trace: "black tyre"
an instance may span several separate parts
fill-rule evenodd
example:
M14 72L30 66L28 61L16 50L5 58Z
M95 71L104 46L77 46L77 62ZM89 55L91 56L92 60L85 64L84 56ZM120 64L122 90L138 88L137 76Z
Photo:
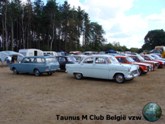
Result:
M149 72L143 72L144 75L148 73Z
M13 68L12 70L14 74L18 74L18 70L17 72L16 68Z
M75 73L74 75L77 80L79 80L83 78L83 75L80 73Z
M143 72L139 67L139 75L142 75L143 73Z
M123 74L116 74L115 77L115 81L118 83L122 83L126 80L125 79Z
M49 72L46 74L51 75L52 75L52 72Z
M34 70L34 75L36 76L40 76L40 71L37 69Z

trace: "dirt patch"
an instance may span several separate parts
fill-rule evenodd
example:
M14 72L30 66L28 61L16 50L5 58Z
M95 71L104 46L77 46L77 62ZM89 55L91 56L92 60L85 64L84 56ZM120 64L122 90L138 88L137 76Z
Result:
M113 81L86 78L81 80L77 80L70 76L64 72L57 72L50 76L43 75L45 76L36 77L32 75L23 74L15 75L10 71L8 67L0 67L0 124L66 124L105 124L109 123L128 124L137 123L144 124L150 124L142 117L142 120L134 121L127 120L121 121L103 120L96 120L96 118L93 120L74 120L70 121L58 120L56 115L72 116L76 116L80 117L83 115L91 116L90 115L104 116L109 115L124 115L128 116L132 115L137 116L142 116L142 111L143 106L149 102L154 102L158 103L161 107L163 112L165 111L165 97L164 99L165 91L165 69L159 69L146 75L136 78L123 84L118 84ZM156 123L160 124L164 124L165 120L164 114Z

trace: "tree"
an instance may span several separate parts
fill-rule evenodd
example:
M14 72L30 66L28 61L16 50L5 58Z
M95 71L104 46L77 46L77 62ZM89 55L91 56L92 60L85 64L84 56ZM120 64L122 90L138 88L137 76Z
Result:
M10 48L11 50L15 50L16 44L15 46L16 42L16 37L17 39L16 35L18 35L17 32L17 30L20 30L16 28L18 23L19 23L19 19L21 18L21 12L22 10L21 5L21 1L19 0L14 0L9 4L8 19L9 24L8 22L8 28L12 29L11 30L10 32L9 30L9 35L11 43L10 41Z
M32 32L31 34L32 30L32 28L33 20L32 22L33 10L31 0L27 0L27 3L22 10L23 10L22 17L24 21L23 24L24 22L24 26L25 30L24 28L25 32L25 48L29 48L32 44L33 39L32 36Z
M143 46L142 47L143 50L150 50L155 48L155 46L165 45L165 33L163 29L159 30L152 30L148 32L144 39L145 42Z
M87 13L79 7L77 8L73 7L71 8L69 3L66 0L63 5L58 5L55 0L48 0L45 6L42 0L34 0L34 3L31 2L31 0L27 0L27 4L21 4L20 0L0 0L0 35L2 39L0 45L2 50L14 50L16 51L22 48L36 48L44 50L63 50L67 51L74 50L80 50L82 46L80 41L82 40L83 49L100 50L105 40L103 36L104 32L102 26L95 22L91 22Z
M7 19L8 5L9 4L8 0L3 0L2 2L1 0L2 10L2 33L3 45L3 49L8 50L8 37L7 22L8 20Z
M95 22L91 22L90 25L89 35L90 35L89 43L92 49L96 50L100 50L102 46L102 43L106 41L105 40L103 36L104 32L103 28L102 27L102 26Z
M83 16L83 22L82 27L83 25L82 36L83 34L82 45L85 46L83 47L88 46L88 42L90 38L90 33L89 35L90 29L90 22L89 17L87 13L84 13Z
M43 33L41 33L43 29L44 24L43 26L42 21L42 19L44 4L41 0L35 0L34 5L33 9L34 7L33 16L33 35L34 33L33 38L33 42L34 46L40 48L41 46L42 36L41 34ZM49 19L48 16L47 18ZM49 4L49 1L48 2Z

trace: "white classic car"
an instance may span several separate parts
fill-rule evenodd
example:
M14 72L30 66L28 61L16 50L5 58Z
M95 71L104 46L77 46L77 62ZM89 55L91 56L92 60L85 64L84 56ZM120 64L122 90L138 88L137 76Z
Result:
M74 75L76 79L80 79L83 77L88 77L106 79L116 79L114 80L118 83L122 83L126 80L130 80L134 78L135 77L139 76L139 70L138 72L139 66L135 65L124 64L120 64L114 56L108 55L92 55L86 57L79 63L71 64L67 64L66 67L66 72L69 74Z

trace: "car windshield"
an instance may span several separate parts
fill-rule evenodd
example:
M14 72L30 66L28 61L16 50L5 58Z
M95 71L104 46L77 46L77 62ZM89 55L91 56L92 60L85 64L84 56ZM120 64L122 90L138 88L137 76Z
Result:
M50 58L46 58L46 62L49 63L56 62L58 61L54 58L52 57Z
M158 55L150 55L156 59L160 59L162 58Z
M112 62L113 63L119 63L119 62L114 56L110 56L108 62L108 63Z
M126 57L127 61L132 62L136 62L130 57Z
M140 61L145 61L145 60L142 56L138 55L136 56L138 57Z
M75 57L71 56L68 56L68 61L71 62L76 62L76 61Z
M151 60L155 60L155 58L153 56L149 55L147 56L149 56Z
M74 56L76 60L76 62L81 62L82 61L84 57L82 56Z

